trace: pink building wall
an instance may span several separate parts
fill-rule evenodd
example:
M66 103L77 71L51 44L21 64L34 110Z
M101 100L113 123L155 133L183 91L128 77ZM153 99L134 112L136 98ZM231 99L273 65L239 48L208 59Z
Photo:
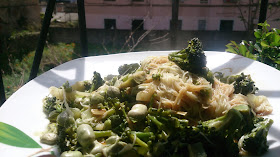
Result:
M131 0L117 0L113 1L95 0L85 0L85 8L86 14L87 28L104 29L104 19L116 19L116 28L122 30L127 30L131 29L131 24L133 19L140 19L144 20L144 29L147 30L170 30L171 10L172 12L171 0L145 0L142 2L134 2ZM182 20L182 30L198 30L198 20L206 20L205 30L211 30L215 31L220 29L221 20L233 20L233 31L245 31L246 29L243 22L239 19L240 12L237 6L236 8L236 3L225 3L224 0L208 0L208 3L200 3L200 0L180 0L179 16L179 20ZM248 18L249 8L247 5L250 0L241 0L242 7L240 8L246 20ZM272 21L272 20L280 17L280 12L278 11L274 16L269 18L271 26L279 28L280 24L278 21ZM254 20L255 25L258 21L258 15ZM251 12L253 12L253 8L251 6ZM269 10L268 12L268 18L270 15ZM255 0L256 3L259 0ZM273 2L274 0L269 1Z

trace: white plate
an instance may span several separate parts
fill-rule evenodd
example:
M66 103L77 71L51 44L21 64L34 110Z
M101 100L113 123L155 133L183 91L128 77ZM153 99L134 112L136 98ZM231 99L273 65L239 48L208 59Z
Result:
M102 74L102 78L108 74L118 74L117 68L124 63L137 63L148 56L168 55L171 51L146 51L144 52L137 52L82 58L65 63L39 76L25 85L12 95L3 105L0 109L0 121L16 127L31 137L36 141L44 148L49 148L50 146L39 143L39 134L44 130L48 123L48 121L42 111L42 99L49 94L48 88L51 86L60 86L68 80L71 85L77 81L92 79L91 78L94 70ZM259 62L233 54L221 52L206 51L207 59L207 66L214 71L221 71L227 75L232 74L237 74L241 72L251 75L252 79L256 82L256 86L260 89L258 94L267 96L274 109L273 113L267 117L274 119L274 123L271 128L268 136L269 152L264 155L270 157L279 156L280 152L280 80L280 71ZM33 154L41 149L36 149L20 148L6 145L0 143L0 157L24 157Z

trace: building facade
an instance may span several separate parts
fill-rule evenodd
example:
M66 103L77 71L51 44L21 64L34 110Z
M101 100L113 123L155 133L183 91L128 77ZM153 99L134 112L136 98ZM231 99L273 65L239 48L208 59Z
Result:
M85 5L87 28L94 29L108 29L131 30L135 29L152 30L170 30L170 23L172 15L172 0L85 0ZM259 0L243 0L239 1L235 0L180 0L179 5L179 24L178 29L183 30L196 30L219 31L245 31L256 27L258 22L259 6ZM279 9L273 5L277 0L270 0L269 2L272 7L267 11L268 23L273 27L280 27L280 9Z

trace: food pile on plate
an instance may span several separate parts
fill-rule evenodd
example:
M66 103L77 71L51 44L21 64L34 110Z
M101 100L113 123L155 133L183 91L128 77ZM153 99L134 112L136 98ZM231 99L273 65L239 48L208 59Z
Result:
M251 155L262 155L268 150L267 137L269 129L273 122L271 119L261 117L272 113L272 108L265 96L259 96L255 95L258 89L250 76L243 73L237 75L225 76L221 73L213 73L206 66L206 57L203 51L201 42L195 38L188 42L187 48L171 53L167 56L150 56L138 63L132 64L125 64L119 67L119 76L112 75L102 78L98 72L94 72L92 80L88 80L77 82L72 86L67 82L60 87L50 87L50 95L43 100L45 113L50 122L45 133L41 137L41 142L53 145L57 145L62 157L77 156L93 156L97 157L118 156L128 157L149 156L228 156Z

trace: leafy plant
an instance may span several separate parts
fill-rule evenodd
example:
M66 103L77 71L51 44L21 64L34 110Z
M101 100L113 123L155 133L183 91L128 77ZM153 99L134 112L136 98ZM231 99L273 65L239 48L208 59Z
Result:
M225 46L227 47L226 51L229 52L244 56L245 57L253 59L261 62L276 68L276 69L280 70L280 30L276 28L272 28L271 30L267 29L271 26L265 21L264 23L260 23L257 25L261 26L261 29L255 29L254 32L255 41L247 41L243 40L240 44L238 44L234 41L233 41Z
M22 59L16 59L13 61L9 61L8 66L10 67L11 71L9 74L7 71L4 71L3 82L4 80L4 85L6 86L5 91L7 98L11 95L16 91L23 85L28 81L29 72L30 72L32 66L33 60L35 53L35 51L31 51L26 55L24 55ZM74 43L67 44L65 43L51 44L47 43L45 48L44 49L43 56L40 64L39 71L38 75L50 69L70 60L74 59L79 57L79 56L75 51L76 44Z

